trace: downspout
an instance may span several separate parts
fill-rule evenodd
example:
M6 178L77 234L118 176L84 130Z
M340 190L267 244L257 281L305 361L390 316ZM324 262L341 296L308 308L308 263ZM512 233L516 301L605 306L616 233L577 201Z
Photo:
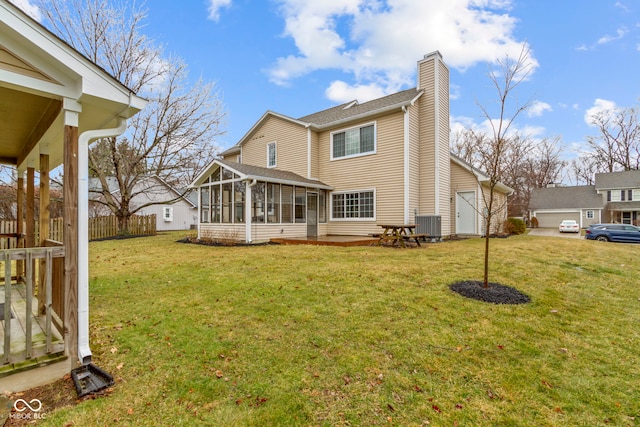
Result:
M257 183L257 179L252 179L251 182L248 179L246 182L246 189L245 212L245 239L247 243L252 243L252 226L251 207L252 193L252 189Z
M402 110L404 114L404 179L404 207L403 220L405 224L414 223L409 219L410 211L410 154L409 127L409 112L407 106L402 106Z
M197 213L198 217L197 222L197 239L201 239L201 220L202 216L201 211L201 204L202 200L201 191L201 187L197 187L197 196L198 200L197 209ZM211 213L211 205L210 208L209 212ZM211 218L211 215L208 216ZM209 203L211 204L210 200ZM210 196L209 199L211 198Z
M88 171L88 148L91 141L102 138L120 136L127 129L127 118L117 117L118 123L115 128L84 131L79 137L78 145L78 252L78 356L83 365L90 364L92 355L89 345L89 280L88 267L89 263L88 250L88 204L89 200Z
M308 124L307 127L307 177L308 179L312 179L312 157L311 150L312 146L311 141L311 130Z

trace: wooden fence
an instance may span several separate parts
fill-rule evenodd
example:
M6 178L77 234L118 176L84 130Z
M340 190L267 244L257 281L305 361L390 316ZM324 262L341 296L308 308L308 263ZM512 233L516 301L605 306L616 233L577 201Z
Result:
M89 240L95 240L118 236L118 221L116 216L107 216L105 217L97 217L89 219ZM129 220L129 235L156 235L156 215L134 215ZM63 242L63 218L55 218L50 220L50 224L49 239L54 241ZM16 233L16 220L0 220L0 235L9 236ZM2 237L0 240L0 249L13 249L17 247L17 239L12 237ZM39 227L36 220L35 233L35 241L39 243ZM23 226L23 231L27 228Z

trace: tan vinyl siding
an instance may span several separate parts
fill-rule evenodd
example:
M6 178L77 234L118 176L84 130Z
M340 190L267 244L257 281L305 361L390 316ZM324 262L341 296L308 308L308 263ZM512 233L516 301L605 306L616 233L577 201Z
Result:
M439 68L438 76L439 80L438 84L439 110L438 116L439 120L438 142L439 146L439 185L440 189L439 194L439 210L438 214L442 216L442 234L445 236L451 234L452 224L450 220L451 205L449 192L450 186L450 166L451 162L450 157L449 130L449 72L445 64L440 59L437 62Z
M252 224L252 235L251 233L252 242L256 243L268 241L272 238L306 237L307 233L307 224L293 224Z
M419 110L417 106L408 106L409 120L409 181L410 190L409 215L413 222L415 212L420 210L420 140L419 117Z
M53 79L31 65L16 56L5 48L0 45L0 69L5 70L26 76L57 84L60 84Z
M240 163L240 156L239 154L235 154L235 155L224 156L223 159L228 161Z
M355 123L323 132L319 136L321 166L319 179L333 186L335 192L370 190L375 190L375 220L371 221L350 220L346 221L330 221L328 228L328 234L365 234L377 231L376 223L387 222L403 222L404 218L403 212L404 200L403 186L404 180L404 139L403 134L404 120L402 110L375 119L376 127L376 153L344 159L330 160L330 136L332 131L338 131L360 125L372 123L372 119L361 123Z
M222 224L200 223L199 236L200 239L215 239L239 241L244 242L245 240L246 228L244 224Z
M311 132L311 174L308 178L314 179L318 179L320 172L320 163L319 158L320 154L319 145L319 137L317 132Z
M508 212L507 205L507 197L505 193L494 191L493 211L495 212L492 218L491 233L498 233L502 231L505 220L506 221ZM485 190L487 201L489 198L489 189L484 185L484 192Z
M424 93L420 98L418 102L420 110L420 123L419 127L420 143L420 204L419 208L420 214L435 214L435 140L435 95L434 91L435 83L435 76L434 59L420 61L419 68L419 87L425 89Z
M276 168L293 172L304 177L308 176L307 159L307 129L302 126L271 115L253 134L250 139L242 146L242 163L256 166L267 167L267 144L276 142Z
M462 192L475 191L478 198L479 194L479 185L476 177L468 170L454 162L450 161L450 180L451 188L450 199L452 202L450 212L448 216L450 220L451 235L457 233L455 229L456 220L455 216L457 211L456 200L456 193Z

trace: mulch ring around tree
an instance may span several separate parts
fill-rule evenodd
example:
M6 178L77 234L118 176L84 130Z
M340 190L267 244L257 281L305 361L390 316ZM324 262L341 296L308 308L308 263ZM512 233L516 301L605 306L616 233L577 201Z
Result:
M523 293L512 287L492 282L489 282L486 289L482 281L461 281L451 284L449 287L451 290L465 297L495 304L524 304L530 302L530 297Z

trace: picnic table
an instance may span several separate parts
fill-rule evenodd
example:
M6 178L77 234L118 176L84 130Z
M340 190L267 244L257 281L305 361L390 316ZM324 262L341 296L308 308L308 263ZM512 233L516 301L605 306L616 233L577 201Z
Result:
M378 224L384 231L376 237L379 237L378 246L388 241L393 245L398 245L402 247L406 247L406 242L413 240L419 246L421 246L419 239L429 237L428 234L415 234L416 224Z

